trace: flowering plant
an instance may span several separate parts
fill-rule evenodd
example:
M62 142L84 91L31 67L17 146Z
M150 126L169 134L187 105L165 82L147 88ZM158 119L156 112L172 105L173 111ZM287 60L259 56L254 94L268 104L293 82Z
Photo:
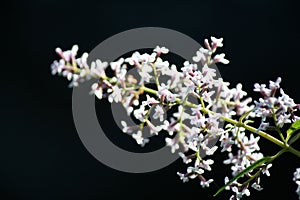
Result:
M97 60L88 64L87 59L89 54L85 53L77 59L78 46L74 45L71 50L63 51L59 48L55 49L61 59L51 65L52 74L62 75L68 79L71 87L77 87L81 82L95 78L95 82L92 86L91 93L100 99L107 98L109 102L121 103L126 110L128 115L134 118L139 123L130 125L125 121L120 122L123 127L122 131L131 135L139 145L143 146L149 142L149 138L143 136L143 132L147 127L152 135L157 135L164 130L170 135L165 139L166 145L170 147L172 153L178 153L184 163L189 164L185 173L176 172L183 183L195 178L199 178L201 187L209 187L213 180L205 175L205 171L211 171L214 159L204 159L204 155L211 156L218 150L228 153L228 158L222 162L231 166L232 174L231 180L226 176L224 180L224 186L217 191L214 196L225 190L231 190L233 193L230 199L241 199L244 195L250 196L250 187L259 191L263 189L260 183L260 179L263 175L270 176L269 168L272 166L272 162L284 153L289 152L300 158L300 151L291 146L300 138L300 121L298 116L296 115L300 108L300 104L296 104L293 99L288 96L280 86L281 78L274 81L270 81L268 85L255 83L254 90L262 96L252 104L252 98L247 96L240 83L233 88L229 88L229 83L220 78L216 78L216 70L211 66L216 63L229 64L224 54L216 54L216 50L223 45L223 39L211 38L211 43L207 38L204 42L205 48L201 47L193 58L194 63L186 62L179 68L162 59L162 54L166 54L170 51L165 47L156 47L151 54L135 52L131 57L125 58L109 63ZM266 156L261 153L258 142L261 137L279 146L281 149L276 155ZM298 186L297 191L300 200L300 167L295 171L293 179ZM129 69L136 69L137 73L133 75L128 73ZM260 123L256 129L253 125L256 119ZM196 99L196 103L192 103L190 99ZM167 77L165 82L162 77ZM211 143L217 141L215 145Z

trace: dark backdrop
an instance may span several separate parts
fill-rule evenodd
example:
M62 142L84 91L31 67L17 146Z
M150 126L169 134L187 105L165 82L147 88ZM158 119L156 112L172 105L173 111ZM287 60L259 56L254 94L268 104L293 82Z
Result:
M212 35L223 37L225 41L223 51L231 61L229 66L219 67L222 77L234 85L239 82L243 83L246 90L251 94L253 83L258 82L266 82L279 76L283 78L282 85L286 91L296 102L300 102L299 81L299 54L300 38L298 5L293 1L251 0L174 1L141 1L135 2L119 1L60 1L54 0L32 1L10 1L1 5L1 33L3 34L1 62L1 106L0 185L1 199L25 200L72 199L159 199L164 195L169 199L179 198L212 199L211 195L222 184L221 179L209 189L202 190L196 180L183 185L176 175L177 170L183 171L186 167L178 161L165 168L155 172L143 174L129 174L116 171L105 166L92 157L81 143L75 129L72 118L71 101L72 90L67 88L67 80L51 76L49 68L52 61L57 58L54 52L55 47L70 48L75 43L80 46L80 53L92 50L96 45L112 35L132 28L148 26L164 27L179 31L202 43L203 39ZM270 171L272 176L263 178L264 191L253 194L249 199L265 199L269 197L281 197L280 199L297 199L295 194L296 186L292 181L292 174L300 162L290 155L285 155L274 163ZM260 141L264 153L273 153L278 148L268 142ZM227 169L216 163L215 168L215 177L223 177ZM135 145L130 138L119 136L123 139L119 141L121 145ZM113 140L122 132L112 127L111 132ZM111 117L103 117L104 123L112 126ZM102 106L104 116L109 116L108 110ZM217 199L228 199L225 193Z

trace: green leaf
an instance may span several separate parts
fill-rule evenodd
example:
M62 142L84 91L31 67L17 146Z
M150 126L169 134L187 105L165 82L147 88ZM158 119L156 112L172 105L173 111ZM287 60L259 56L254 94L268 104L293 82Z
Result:
M254 163L243 170L237 175L233 178L226 184L222 187L213 195L215 197L216 196L225 189L225 188L238 179L249 172L265 163L271 160L271 157L265 157L263 158L262 158L254 162Z
M298 120L294 122L287 131L287 136L286 140L287 142L292 135L293 134L297 131L300 130L300 120Z
M290 141L289 139L289 143L288 141L289 145L290 145L297 141L299 138L300 140L300 133L298 133L298 134L292 137Z

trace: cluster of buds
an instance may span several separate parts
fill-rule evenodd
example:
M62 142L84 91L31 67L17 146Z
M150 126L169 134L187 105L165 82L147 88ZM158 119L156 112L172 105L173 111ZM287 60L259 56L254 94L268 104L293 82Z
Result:
M255 84L254 91L261 93L263 97L253 103L251 97L247 97L247 93L242 88L242 84L238 83L236 87L230 88L228 83L217 77L216 70L211 66L217 63L228 64L225 54L215 54L218 48L223 46L223 39L211 38L211 43L206 39L204 43L205 48L201 47L193 58L194 63L185 62L179 67L164 60L162 55L169 52L168 48L157 46L151 54L135 52L131 57L125 58L109 63L97 60L88 65L87 60L88 54L84 53L81 58L76 58L78 47L73 45L72 50L63 52L60 48L55 49L61 59L51 64L52 74L57 74L67 77L71 82L70 86L77 86L82 81L95 78L95 82L92 86L91 93L96 95L99 99L107 98L109 102L121 103L130 117L134 117L138 123L130 124L126 121L122 121L123 132L130 134L137 144L143 146L151 140L143 135L146 129L153 135L159 135L163 130L168 132L168 137L165 138L166 146L170 147L172 153L177 153L188 166L185 173L177 172L182 181L186 183L190 179L199 178L201 187L209 187L214 180L205 175L205 171L212 171L214 160L210 157L218 150L228 153L228 158L223 163L231 165L233 179L225 178L225 189L230 190L234 193L229 199L240 199L243 195L250 196L250 186L259 191L263 189L260 184L261 174L271 175L268 169L272 166L271 162L280 154L270 157L266 157L261 153L258 143L260 135L299 156L300 152L288 146L288 137L284 138L281 128L286 124L292 123L299 119L296 114L300 107L279 87L281 77L274 82L270 81L268 89L265 84ZM281 137L281 141L263 131L272 129L277 131ZM261 125L257 128L247 125L257 118L261 118ZM113 75L109 76L105 73L108 67L113 71ZM273 121L274 127L267 121L270 117ZM299 172L295 180L299 186ZM166 114L172 108L174 112L170 114ZM129 73L133 68L137 73ZM150 88L149 84L156 85ZM227 123L224 129L223 122ZM277 95L279 90L281 95Z

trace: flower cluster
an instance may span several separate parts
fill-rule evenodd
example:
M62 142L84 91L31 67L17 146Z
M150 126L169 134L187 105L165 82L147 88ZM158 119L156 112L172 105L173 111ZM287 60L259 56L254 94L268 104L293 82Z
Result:
M146 128L153 135L158 135L164 130L168 132L168 137L165 138L166 146L169 146L172 153L177 153L188 166L185 173L177 172L178 175L183 182L198 178L202 187L208 187L215 180L206 176L205 171L212 171L214 160L210 158L218 150L228 153L228 158L223 163L231 165L233 180L226 177L224 189L234 192L230 199L240 199L244 195L249 196L251 187L259 191L263 189L260 184L261 174L270 176L269 169L272 161L284 152L289 151L300 157L300 152L294 149L288 145L290 135L285 138L281 130L284 124L289 124L300 119L295 114L300 108L280 87L281 78L270 82L269 87L264 84L254 84L254 91L259 93L263 96L252 104L252 98L247 96L240 83L231 89L228 83L217 77L217 72L212 66L217 63L228 64L225 54L215 54L218 48L223 46L223 40L211 36L211 41L204 40L205 47L201 47L193 58L194 63L185 61L182 66L177 66L164 60L162 55L169 52L168 48L157 46L152 53L141 54L137 52L133 53L131 57L125 58L109 63L97 60L89 65L87 61L88 54L84 53L81 58L76 58L78 47L73 45L72 50L63 52L60 48L55 49L61 59L51 65L52 74L59 74L71 81L70 86L77 86L82 81L95 78L95 82L92 86L91 93L96 95L99 99L107 98L109 102L121 103L125 109L129 117L134 117L138 123L130 124L126 121L122 121L123 132L130 134L137 144L143 146L151 140L143 135ZM265 156L261 153L258 143L261 136L282 147L285 150L273 156ZM248 125L254 121L249 119L261 118L259 129ZM282 141L264 132L268 130L276 130ZM108 66L114 74L109 77L106 72ZM299 186L299 169L294 179ZM166 113L171 109L174 111L171 115ZM267 120L272 119L273 125ZM148 88L149 84L156 85ZM295 136L293 142L299 138ZM133 69L137 73L131 73ZM224 129L223 123L227 123Z
M283 90L280 86L281 79L280 77L274 82L270 80L269 87L264 84L259 84L257 83L253 86L255 87L254 91L258 92L264 97L259 99L259 101L255 101L256 108L255 111L255 116L260 117L262 122L260 126L261 130L266 130L272 128L267 121L265 122L267 118L273 118L276 127L282 128L284 124L294 122L300 118L293 113L299 109L300 104L295 104L293 99L288 96ZM279 89L280 93L280 96L276 97L276 94Z

